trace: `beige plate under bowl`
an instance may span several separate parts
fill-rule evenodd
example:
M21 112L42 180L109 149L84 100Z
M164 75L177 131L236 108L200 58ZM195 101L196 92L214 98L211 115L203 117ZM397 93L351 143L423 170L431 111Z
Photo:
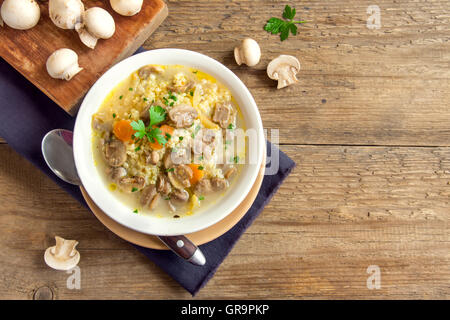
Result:
M197 245L204 244L217 238L229 230L240 221L252 205L260 189L264 175L265 169L266 157L264 151L264 155L261 168L254 184L247 196L239 205L236 209L223 219L217 223L207 228L186 236ZM118 236L127 241L143 247L162 250L167 250L167 248L157 237L135 231L125 227L112 219L99 208L91 199L83 187L81 187L81 192L89 207L101 223Z

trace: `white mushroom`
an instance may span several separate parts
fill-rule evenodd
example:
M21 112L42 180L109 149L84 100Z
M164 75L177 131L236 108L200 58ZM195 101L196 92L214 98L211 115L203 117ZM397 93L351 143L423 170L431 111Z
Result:
M132 16L140 12L141 8L142 8L143 0L110 0L111 7L112 7L114 11L115 11L121 15L126 16Z
M2 19L5 24L12 28L16 29L23 30L29 29L35 26L38 22L40 18L40 9L38 3L34 0L5 0L2 5L0 14ZM3 26L3 23L0 24Z
M267 73L269 77L274 80L278 80L278 84L277 89L280 89L295 83L298 82L296 75L300 70L300 62L296 57L288 55L281 55L270 62L267 68Z
M113 36L115 29L115 23L113 17L105 10L96 6L85 11L82 16L82 22L75 25L75 28L78 33L81 40L85 45L94 50L98 39L107 39Z
M76 24L80 22L82 14L84 11L84 6L81 0L49 0L49 15L54 24L58 27L64 29L74 29Z
M58 236L55 236L56 244L57 245L47 248L44 255L44 259L47 265L52 268L58 270L69 270L75 267L78 263L80 259L80 254L75 248L78 244L78 242L74 240L66 240Z
M64 48L56 51L48 57L46 65L47 69L50 76L57 79L64 79L68 81L79 72L84 68L79 68L78 59L78 55L71 49Z
M244 39L239 47L235 47L234 52L235 59L238 65L240 65L243 63L249 66L254 66L259 63L261 56L261 51L259 46L257 42L250 38Z

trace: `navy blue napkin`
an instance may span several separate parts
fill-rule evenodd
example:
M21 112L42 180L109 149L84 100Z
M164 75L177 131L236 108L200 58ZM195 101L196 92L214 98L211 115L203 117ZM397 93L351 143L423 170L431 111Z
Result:
M41 140L48 131L57 128L73 130L75 119L66 113L32 84L12 68L8 63L1 59L0 64L0 136L6 140L10 146L40 169L60 186L87 207L79 188L64 182L55 176L47 166L41 154ZM206 265L202 267L194 266L179 258L169 251L155 250L134 246L167 273L194 296L203 287L214 274L241 236L257 217L296 164L289 157L267 142L267 151L279 152L279 169L276 174L265 175L261 188L252 206L239 223L219 238L200 246L207 260ZM144 51L141 47L138 52Z

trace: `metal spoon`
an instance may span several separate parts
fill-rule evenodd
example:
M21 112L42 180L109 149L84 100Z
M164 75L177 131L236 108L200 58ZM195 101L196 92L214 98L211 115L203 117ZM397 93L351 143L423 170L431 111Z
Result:
M60 178L66 182L75 185L81 186L82 184L77 172L74 160L72 144L73 140L73 134L71 131L62 129L55 129L46 134L42 141L42 153L45 160L50 169ZM195 265L203 266L206 263L206 259L200 249L186 237L183 235L178 236L158 236L159 239L170 249L180 257Z

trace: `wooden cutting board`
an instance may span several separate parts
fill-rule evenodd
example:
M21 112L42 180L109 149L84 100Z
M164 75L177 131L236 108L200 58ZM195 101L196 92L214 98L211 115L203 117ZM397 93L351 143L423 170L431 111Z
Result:
M168 15L167 5L161 0L144 0L142 10L137 15L130 17L121 16L113 11L108 1L83 1L86 9L97 6L103 8L112 14L116 24L116 31L112 38L105 40L99 40L95 50L90 49L82 44L75 30L63 30L55 26L49 17L48 10L48 2L40 2L41 16L39 23L33 28L25 31L15 30L7 26L0 27L0 56L4 59L67 112L74 116L84 96L97 79L111 66L132 54L156 29ZM69 81L53 79L48 74L46 70L46 60L54 51L61 48L69 48L78 53L80 66L85 69Z

